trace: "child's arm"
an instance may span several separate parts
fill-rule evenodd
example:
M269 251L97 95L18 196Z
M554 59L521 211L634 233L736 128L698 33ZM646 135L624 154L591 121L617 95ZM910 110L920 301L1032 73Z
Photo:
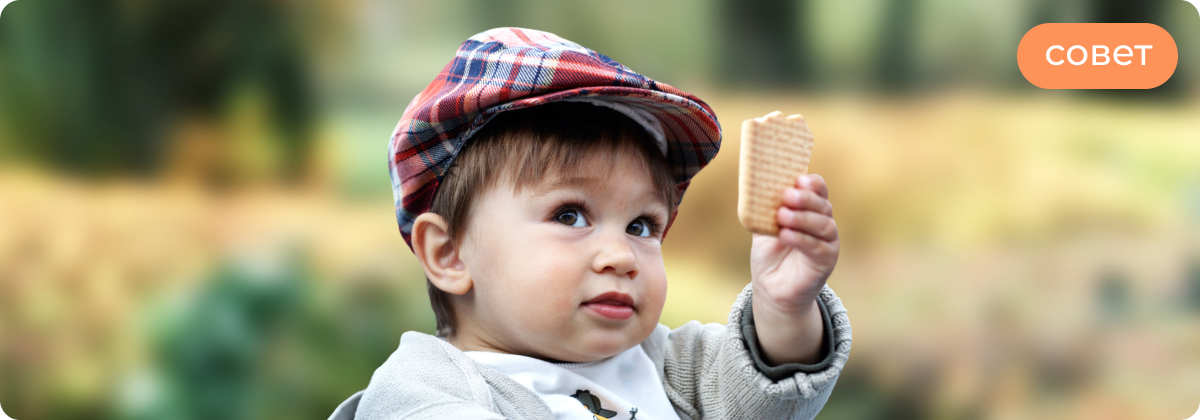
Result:
M747 285L732 306L727 324L702 324L692 321L673 331L662 325L641 345L659 370L668 397L683 419L719 418L724 419L813 419L828 399L851 350L852 332L845 308L831 288L823 288L816 301L825 322L826 357L816 364L789 364L771 367L763 360L756 339L754 320L751 314L752 301L757 300L751 285Z
M783 193L782 205L775 216L780 227L778 236L754 235L751 253L751 268L754 297L752 304L756 335L766 363L773 366L789 363L813 364L822 359L822 342L824 323L816 300L834 268L838 257L840 244L826 185L820 175L802 175L797 179L796 188L789 188Z

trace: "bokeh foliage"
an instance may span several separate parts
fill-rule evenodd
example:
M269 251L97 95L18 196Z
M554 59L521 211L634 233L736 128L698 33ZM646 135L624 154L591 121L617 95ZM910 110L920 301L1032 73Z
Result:
M198 0L162 1L68 0L40 0L14 3L7 8L0 35L0 108L7 130L4 148L68 172L90 175L119 173L153 175L161 171L171 147L173 124L186 117L220 119L236 93L247 90L261 94L269 112L270 123L280 131L278 148L284 152L282 171L287 175L301 171L310 138L306 131L314 114L307 51L297 35L302 29L289 20L286 3L272 1Z

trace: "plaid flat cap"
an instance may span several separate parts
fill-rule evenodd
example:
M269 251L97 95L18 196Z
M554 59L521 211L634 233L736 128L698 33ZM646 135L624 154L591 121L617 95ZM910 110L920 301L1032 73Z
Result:
M713 110L698 98L669 85L642 76L608 57L550 33L520 28L497 28L472 36L459 47L454 58L408 106L390 139L390 173L400 233L411 248L411 230L416 217L429 210L438 187L467 139L498 113L559 101L587 102L614 109L632 118L647 129L665 155L678 186L680 201L692 177L715 157L720 147L721 129Z

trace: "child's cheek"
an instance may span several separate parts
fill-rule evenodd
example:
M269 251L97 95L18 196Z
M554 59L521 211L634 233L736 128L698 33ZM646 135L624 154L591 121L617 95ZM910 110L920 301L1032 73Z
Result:
M529 320L551 329L561 327L574 313L579 303L582 274L580 265L577 254L573 257L566 247L545 249L523 262L531 267L521 275L526 295L524 302L528 302L528 307L534 310L536 319Z
M651 272L646 273L646 288L647 306L645 315L647 319L652 321L656 325L665 305L665 301L668 288L668 283L665 272L662 266L655 267Z
M668 283L665 271L665 265L661 253L661 249L657 243L644 245L644 249L640 249L639 263L642 273L644 285L648 295L657 297L657 306L661 309L665 301L665 297Z

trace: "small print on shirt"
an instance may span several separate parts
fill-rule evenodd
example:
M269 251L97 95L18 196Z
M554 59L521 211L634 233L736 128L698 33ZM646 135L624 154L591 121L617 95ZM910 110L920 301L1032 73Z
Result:
M615 420L618 413L614 411L603 408L601 400L597 397L593 395L587 390L577 390L575 394L571 395L587 408L593 415L594 419L599 420ZM630 416L629 420L636 420L637 407L631 407L629 412Z

